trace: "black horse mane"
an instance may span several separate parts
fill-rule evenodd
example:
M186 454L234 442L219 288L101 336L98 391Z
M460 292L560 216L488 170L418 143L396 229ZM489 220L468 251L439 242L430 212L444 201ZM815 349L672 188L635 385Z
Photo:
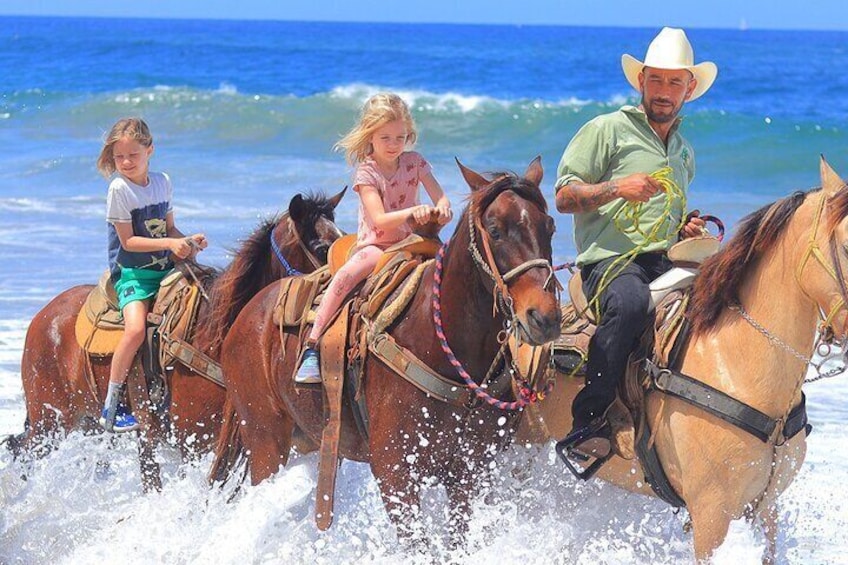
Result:
M237 250L229 250L233 257L232 262L215 281L210 294L212 308L205 323L198 327L197 340L209 341L211 352L217 354L226 332L234 321L237 315L250 299L275 278L273 274L273 268L281 269L271 251L271 233L279 225L285 235L279 247L284 248L296 243L297 234L287 228L286 223L289 212L285 211L266 219L244 240ZM322 194L309 192L303 197L305 214L301 219L299 227L314 234L314 226L322 216L334 221L334 207L330 199Z
M470 205L476 212L484 211L502 192L512 191L522 198L531 202L538 206L543 212L547 213L547 203L539 187L516 173L510 171L491 173L485 175L493 180L487 188L475 191L468 197Z

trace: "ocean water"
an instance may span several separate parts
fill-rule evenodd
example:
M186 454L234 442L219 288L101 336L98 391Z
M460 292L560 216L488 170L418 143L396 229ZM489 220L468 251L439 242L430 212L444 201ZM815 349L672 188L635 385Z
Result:
M71 285L94 282L106 267L105 180L94 170L103 135L120 116L142 115L152 127L156 149L151 168L168 172L174 181L177 225L185 232L204 231L211 241L204 262L224 267L232 249L266 217L284 208L293 194L307 190L337 191L349 181L350 169L331 147L353 124L360 104L376 90L396 90L410 103L419 126L421 150L456 207L468 193L453 159L480 171L522 170L537 155L541 155L550 205L556 164L571 135L592 116L638 100L620 72L619 57L626 52L641 58L656 29L25 18L0 18L0 291L0 435L21 432L24 414L19 365L28 321L51 298ZM374 562L425 561L399 549L367 466L344 463L337 487L338 520L331 531L319 534L312 521L316 459L305 455L263 485L247 488L231 503L203 482L209 459L184 464L169 448L161 451L166 489L160 494L142 495L132 440L83 437L74 433L47 459L23 464L0 452L0 563L83 563L126 554L135 561L178 563ZM707 95L686 107L683 131L696 150L697 172L688 205L719 217L730 229L742 216L792 191L817 186L820 154L848 177L848 33L687 29L698 59L718 64L719 78ZM686 519L661 503L599 483L579 484L566 474L549 447L515 452L499 466L494 486L503 496L477 500L466 554L442 550L437 558L460 562L619 563L676 563L691 560L691 539L681 528ZM844 496L848 379L847 375L805 387L813 430L804 467L782 500L780 561L787 563L844 563L848 548L848 505ZM763 540L742 522L734 524L715 561L734 564L759 562ZM570 218L556 214L555 262L574 258ZM339 209L339 224L354 231L357 206L351 193ZM510 471L518 463L530 469L529 479L519 482ZM435 510L431 520L437 537L444 520ZM444 495L435 488L430 503L438 509Z

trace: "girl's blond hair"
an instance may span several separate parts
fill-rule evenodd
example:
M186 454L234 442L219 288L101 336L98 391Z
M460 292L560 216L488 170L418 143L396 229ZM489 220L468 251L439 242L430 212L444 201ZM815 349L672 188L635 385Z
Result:
M119 120L111 129L104 141L104 145L97 160L97 168L107 179L117 171L114 161L113 150L114 144L124 138L128 138L136 141L140 144L146 147L150 147L153 143L153 139L148 126L141 118L132 117Z
M374 95L366 101L361 111L359 120L356 126L334 145L334 150L344 150L347 162L352 165L364 161L373 151L371 138L375 131L391 121L402 120L408 131L407 147L411 148L417 140L417 130L409 109L407 105L396 93L379 93Z

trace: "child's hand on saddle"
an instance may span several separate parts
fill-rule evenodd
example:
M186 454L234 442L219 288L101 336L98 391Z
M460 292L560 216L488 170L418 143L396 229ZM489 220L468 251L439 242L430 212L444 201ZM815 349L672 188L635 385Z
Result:
M189 244L193 248L188 259L195 260L197 255L197 254L208 246L208 241L204 234L198 233L199 234L194 234L186 238Z
M434 208L436 214L435 219L439 225L445 225L451 220L453 215L451 209L449 205L441 205Z
M429 205L423 204L412 208L412 215L411 220L413 225L423 225L429 223L438 213L435 208Z
M429 239L438 239L438 235L443 226L441 214L439 212L436 207L428 206L429 210L429 214L425 216L425 221L420 223L416 222L413 223L413 232L416 234Z

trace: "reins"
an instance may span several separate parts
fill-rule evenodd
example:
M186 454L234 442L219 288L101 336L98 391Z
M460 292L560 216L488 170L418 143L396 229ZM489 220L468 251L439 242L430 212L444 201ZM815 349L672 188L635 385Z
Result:
M493 280L493 299L495 314L499 310L504 316L504 330L499 333L498 340L500 347L487 374L487 378L494 373L495 365L506 358L510 332L514 335L517 343L521 343L519 332L519 322L513 308L513 301L509 293L508 284L527 271L534 268L546 268L550 273L543 286L546 290L552 280L561 288L553 273L553 268L550 262L541 258L526 261L502 275L495 262L488 239L479 219L469 210L468 221L470 238L469 251L477 267ZM538 390L530 383L518 375L518 399L511 402L503 401L489 395L467 372L450 347L444 329L441 314L441 287L445 253L450 240L441 246L436 256L433 283L433 316L436 335L443 351L469 389L479 398L491 406L506 411L518 410L531 403L543 400L552 389L554 383L550 380L542 391ZM479 250L475 234L475 225L479 231L482 244L486 257L485 261ZM508 369L514 380L517 372L510 360Z
M616 277L620 274L651 244L663 242L667 242L683 228L687 219L683 214L679 220L675 220L674 215L675 202L679 202L681 211L686 209L686 195L672 177L672 167L666 166L649 175L659 182L666 196L663 209L655 221L645 231L640 225L644 203L627 201L614 215L612 219L614 225L621 234L638 233L642 241L627 252L618 256L605 270L594 294L589 300L586 308L594 308L595 320L601 320L601 295Z
M294 268L287 260L276 241L275 234L279 223L271 230L270 237L270 243L272 250L284 269L287 277L299 275L303 275L302 272ZM315 268L321 267L321 263L305 245L302 240L299 233L294 225L290 217L287 216L287 226L289 233L293 233L297 243L308 259Z
M833 345L845 347L846 325L842 327L841 339L837 340L834 328L834 321L839 311L848 309L848 286L845 281L839 251L834 234L830 235L829 242L830 262L828 262L816 239L827 200L828 194L823 190L814 218L807 249L796 271L796 281L803 294L811 301L816 303L805 289L802 283L804 269L809 261L810 257L814 257L822 268L838 285L840 296L828 313L819 305L819 314L821 321L814 350L824 357L829 354ZM815 368L818 376L804 380L801 384L835 376L845 371L846 366L837 367L825 373L821 372L822 363L817 364L805 357L805 363ZM766 337L771 335L766 331L761 331ZM843 185L839 190L845 190L847 185Z

